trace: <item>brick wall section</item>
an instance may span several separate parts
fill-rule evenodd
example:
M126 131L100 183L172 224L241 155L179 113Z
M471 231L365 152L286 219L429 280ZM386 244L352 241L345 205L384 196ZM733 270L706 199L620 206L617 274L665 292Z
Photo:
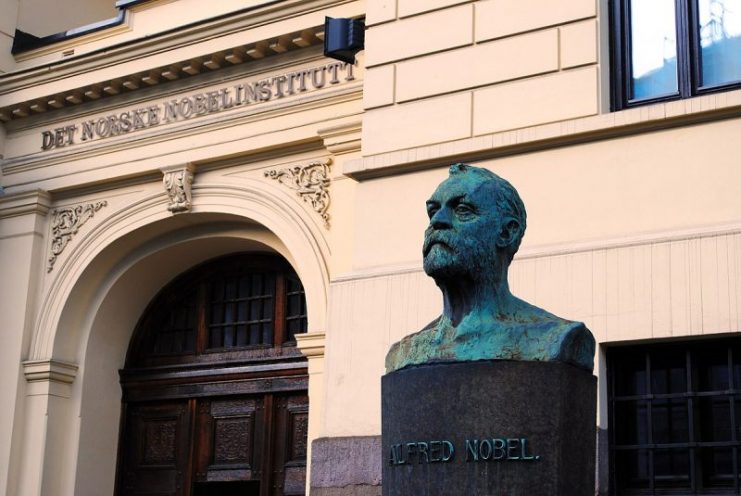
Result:
M596 0L486 0L472 1L450 0L367 0L366 68L364 96L363 152L366 156L593 115L599 112L598 36Z

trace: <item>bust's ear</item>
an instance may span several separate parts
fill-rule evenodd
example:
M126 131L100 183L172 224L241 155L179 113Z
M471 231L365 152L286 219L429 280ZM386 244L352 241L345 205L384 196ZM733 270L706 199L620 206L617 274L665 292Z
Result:
M513 242L521 237L522 231L520 223L516 220L512 218L505 218L501 225L497 238L497 247L502 248L510 246Z

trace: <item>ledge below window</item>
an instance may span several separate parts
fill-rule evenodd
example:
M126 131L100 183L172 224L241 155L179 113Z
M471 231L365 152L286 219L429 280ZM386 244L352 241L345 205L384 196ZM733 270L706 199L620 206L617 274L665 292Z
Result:
M741 89L673 101L653 104L592 116L538 125L534 126L378 154L344 162L343 173L357 180L373 178L434 167L453 161L476 161L608 139L636 134L650 130L664 129L741 116Z

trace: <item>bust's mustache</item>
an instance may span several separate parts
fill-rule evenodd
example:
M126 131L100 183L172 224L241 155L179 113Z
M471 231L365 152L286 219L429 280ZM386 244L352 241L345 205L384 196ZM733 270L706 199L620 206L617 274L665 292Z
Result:
M438 244L450 251L454 250L455 242L449 232L439 231L428 229L425 234L423 245L423 256L426 257L434 245Z

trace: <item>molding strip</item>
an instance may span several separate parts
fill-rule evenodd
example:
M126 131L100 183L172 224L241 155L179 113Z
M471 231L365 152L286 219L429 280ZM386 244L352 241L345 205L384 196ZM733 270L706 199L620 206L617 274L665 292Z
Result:
M51 201L51 197L48 192L40 189L6 196L0 196L0 219L25 215L33 213L40 215L46 215L50 209Z
M60 361L52 359L34 360L23 362L24 375L28 382L55 382L65 384L72 384L76 377L78 369L78 365L72 363Z
M319 358L324 357L326 334L322 332L313 332L311 333L295 334L297 346L304 356L310 359L313 358Z

